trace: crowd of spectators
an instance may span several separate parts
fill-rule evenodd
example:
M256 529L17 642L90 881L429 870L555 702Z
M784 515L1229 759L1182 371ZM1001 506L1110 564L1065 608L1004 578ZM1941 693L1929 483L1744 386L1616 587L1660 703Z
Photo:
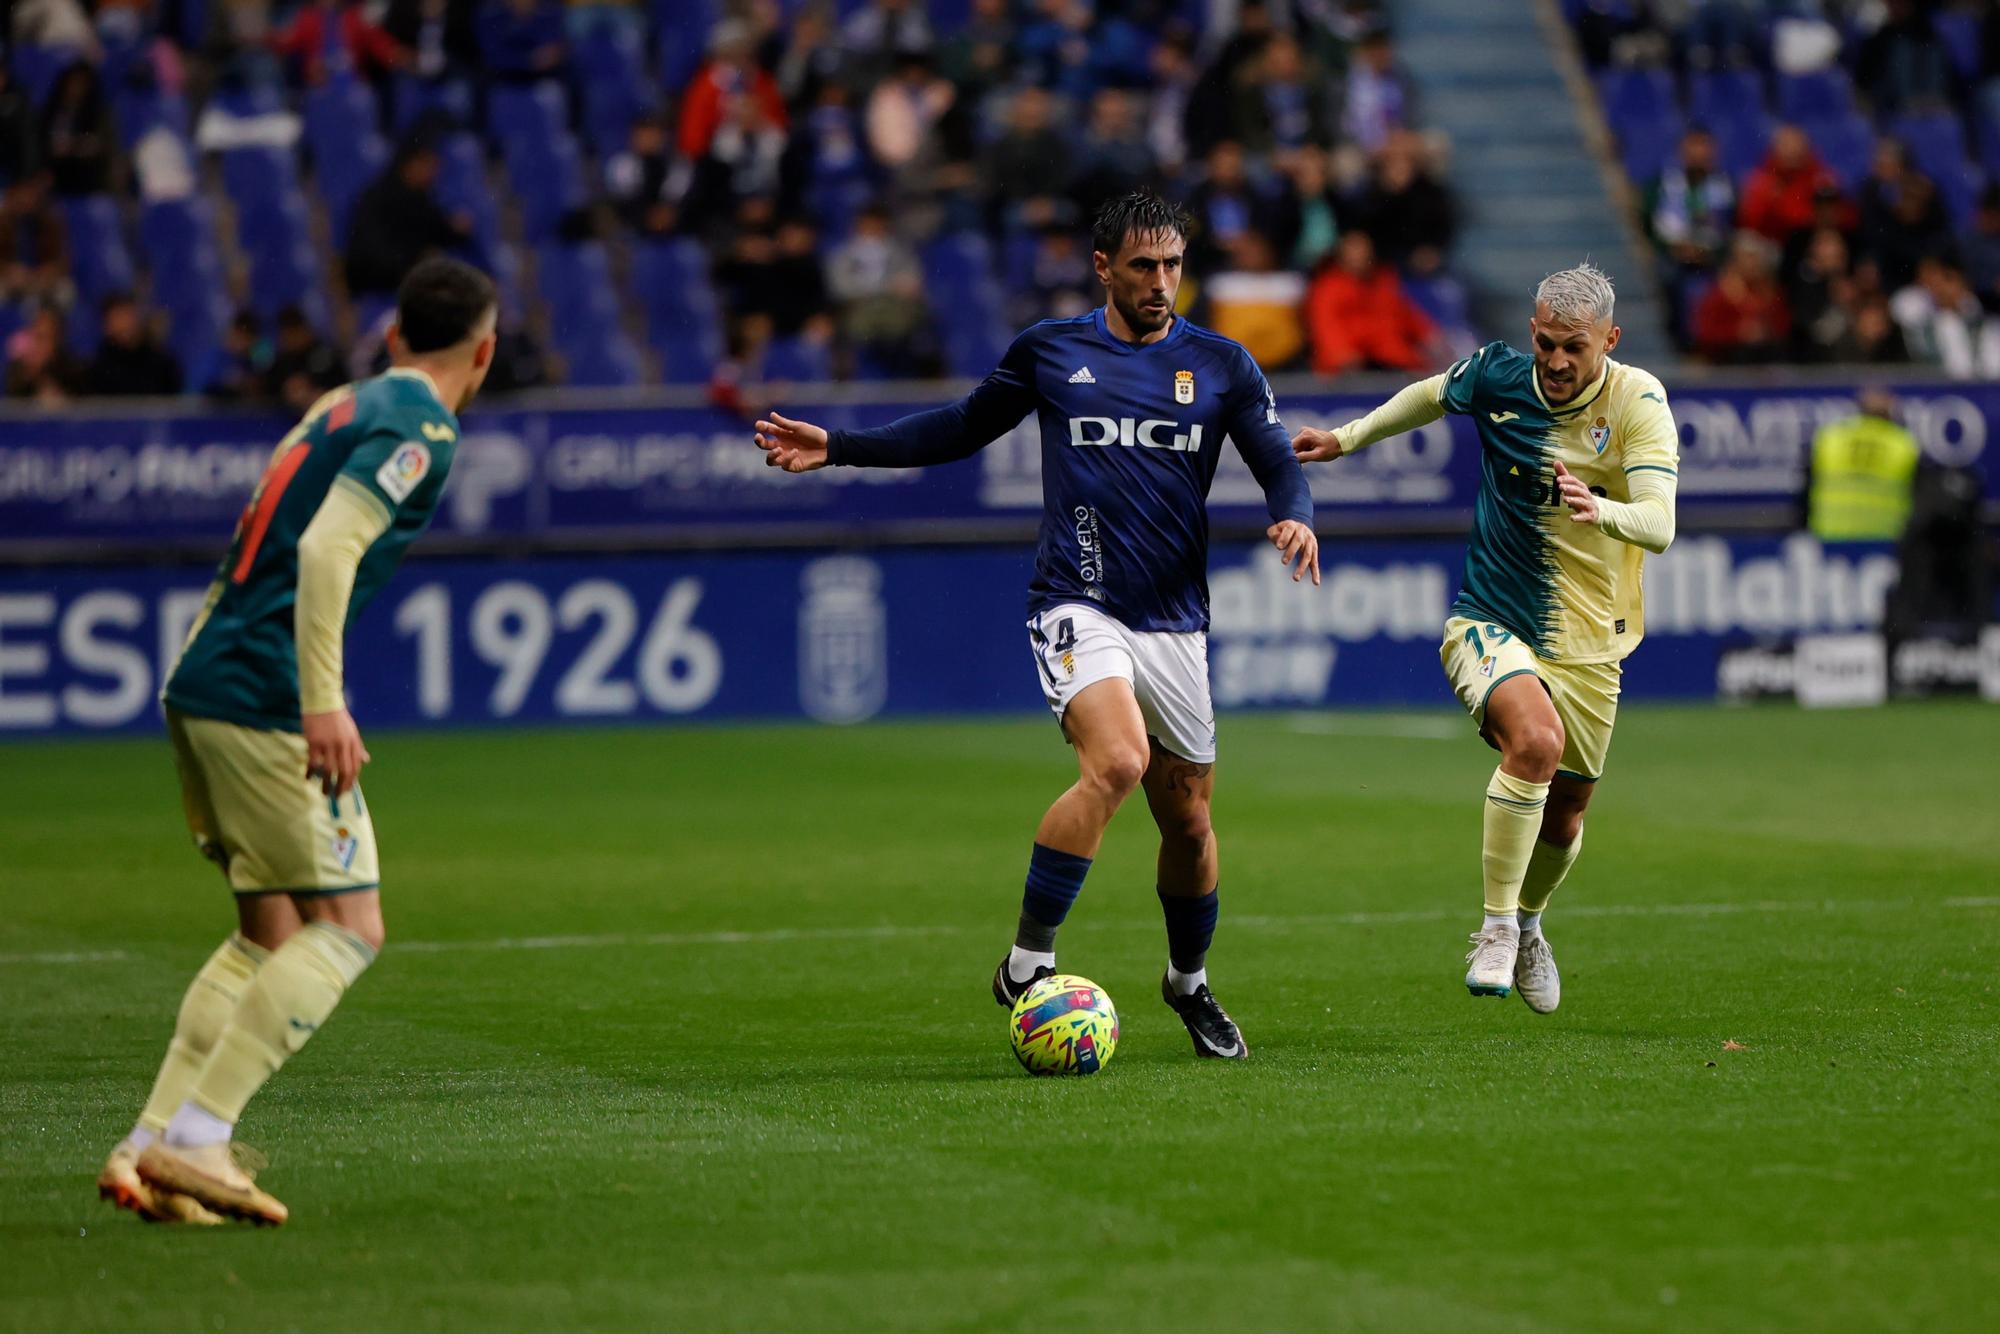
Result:
M1676 338L1690 353L1715 364L1833 363L1930 365L1958 378L2000 376L2000 182L1987 179L2000 165L2000 4L1897 0L1845 3L1828 0L1709 0L1671 5L1624 0L1572 0L1586 57L1601 69L1666 67L1685 88L1685 132L1658 177L1643 182L1643 220L1657 252ZM1733 172L1723 150L1759 129L1761 111L1710 105L1718 71L1743 71L1754 89L1769 84L1833 90L1831 108L1800 96L1797 122L1772 118L1762 152L1740 153ZM1830 160L1850 124L1864 136L1846 164ZM1637 132L1613 116L1613 132ZM1853 110L1837 105L1852 89Z
M590 197L561 222L565 239L690 240L705 252L731 359L753 375L774 342L809 350L808 362L840 375L901 376L947 372L927 246L941 235L987 237L1004 319L1016 326L1100 302L1087 239L1088 215L1103 198L1147 184L1188 202L1194 217L1187 312L1245 340L1271 368L1416 369L1463 340L1464 297L1447 268L1455 221L1438 147L1415 130L1415 106L1377 0L796 0L668 0L561 4L553 0L330 0L211 6L202 42L179 40L172 0L20 0L12 40L74 57L37 93L0 74L0 336L8 352L10 391L48 401L78 393L151 392L178 379L142 276L129 291L77 294L62 201L91 196L153 198L149 172L178 170L176 189L200 190L198 163L148 163L116 125L116 81L141 78L178 91L272 89L292 101L343 78L371 83L394 154L333 223L326 300L236 316L193 392L291 405L362 362L364 350L333 348L343 302L380 302L417 257L434 248L473 253L492 241L440 199L436 125L482 118L494 87L554 82L581 115L576 48L602 24L628 27L644 46L651 95L587 161ZM524 384L544 375L517 310L508 331ZM104 56L114 35L141 34L143 56L114 70ZM117 365L95 372L100 345Z
M1406 276L1452 321L1462 301L1445 268L1455 220L1431 145L1410 127L1412 100L1376 4L1287 4L1283 23L1259 0L1228 6L1160 0L971 0L963 28L937 32L920 0L867 0L840 23L827 4L810 3L789 23L768 3L716 24L704 59L679 97L633 129L628 149L607 163L606 186L627 224L644 234L696 237L715 255L735 353L750 364L773 336L824 346L843 373L900 375L938 372L941 352L923 301L922 243L937 235L984 234L999 257L1011 325L1076 313L1102 301L1086 239L1089 214L1102 199L1148 185L1186 201L1196 224L1188 252L1191 312L1250 346L1268 368L1412 368L1440 346L1438 322L1413 303ZM1371 238L1362 282L1336 252L1347 234ZM1316 310L1343 309L1339 329Z

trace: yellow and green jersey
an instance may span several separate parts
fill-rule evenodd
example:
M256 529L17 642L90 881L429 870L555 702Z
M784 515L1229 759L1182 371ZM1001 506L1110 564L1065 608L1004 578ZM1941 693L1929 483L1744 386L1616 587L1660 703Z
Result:
M410 544L432 521L459 437L457 417L441 400L429 377L417 369L397 369L325 394L279 444L235 531L235 535L164 690L163 701L183 713L266 729L300 731L299 656L294 627L301 537L335 487L379 518L383 528L362 554L347 609L347 624L396 571Z
M1460 592L1452 614L1504 626L1545 660L1578 664L1618 661L1631 652L1643 638L1642 549L1595 524L1573 523L1556 484L1554 466L1559 461L1598 496L1622 503L1633 500L1634 478L1649 471L1674 478L1678 467L1678 435L1662 384L1646 371L1607 359L1602 374L1569 403L1552 408L1542 396L1534 358L1496 341L1437 377L1437 403L1447 412L1472 416L1482 444L1481 482Z

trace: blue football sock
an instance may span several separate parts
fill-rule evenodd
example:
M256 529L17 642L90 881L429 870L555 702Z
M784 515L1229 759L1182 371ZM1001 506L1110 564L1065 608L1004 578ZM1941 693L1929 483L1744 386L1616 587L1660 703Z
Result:
M1158 893L1165 919L1169 943L1169 956L1174 969L1184 974L1202 972L1219 915L1219 892L1215 890L1196 898L1173 896L1160 889Z
M1037 843L1033 849L1026 880L1016 945L1021 949L1044 953L1052 951L1056 932L1078 895L1093 859L1062 852Z

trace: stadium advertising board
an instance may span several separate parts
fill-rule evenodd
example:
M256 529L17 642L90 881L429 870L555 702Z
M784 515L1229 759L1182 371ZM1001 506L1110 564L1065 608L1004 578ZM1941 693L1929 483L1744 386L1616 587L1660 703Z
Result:
M744 420L711 407L472 412L437 527L462 537L599 543L622 537L670 544L679 537L746 542L883 535L906 529L961 530L967 522L1028 524L1041 505L1039 437L1032 419L966 463L909 471L830 469L799 479L765 468ZM193 415L162 417L0 418L0 548L97 541L211 544L233 521L289 422L270 416ZM1673 399L1684 443L1680 495L1684 510L1788 504L1801 496L1808 443L1818 426L1853 412L1852 390L1837 388L1686 390ZM1452 417L1310 474L1328 534L1346 523L1438 525L1470 510L1476 492L1478 448L1469 419ZM1905 414L1929 454L1942 463L1983 466L1989 497L2000 497L2000 385L1912 387L1903 398ZM1260 492L1240 459L1228 449L1217 478L1210 508L1219 520L1256 524L1264 513ZM1351 395L1295 395L1280 399L1288 426L1337 426L1376 401ZM925 404L835 405L808 401L783 403L794 414L834 426L879 424Z
M352 704L366 727L771 717L854 723L879 715L1039 710L1042 706L1023 622L1031 552L1013 547L529 559L519 562L415 557L350 631L346 661ZM1437 659L1437 642L1458 578L1461 546L1444 540L1328 544L1323 586L1292 585L1270 548L1229 545L1214 556L1210 668L1220 707L1451 706ZM0 734L144 731L157 727L155 696L205 593L203 568L101 568L0 572ZM1724 653L1736 646L1874 628L1896 569L1881 547L1827 548L1803 535L1779 541L1689 536L1648 564L1649 639L1627 665L1628 698L1713 697Z

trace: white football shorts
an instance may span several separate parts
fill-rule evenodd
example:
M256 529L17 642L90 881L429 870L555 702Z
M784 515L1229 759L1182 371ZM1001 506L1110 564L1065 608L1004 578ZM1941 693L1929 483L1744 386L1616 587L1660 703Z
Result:
M1207 635L1202 632L1136 632L1098 608L1084 603L1063 603L1037 614L1027 624L1045 698L1060 723L1075 695L1097 682L1118 676L1131 684L1150 736L1171 753L1194 763L1209 764L1216 759L1215 729L1207 660Z

